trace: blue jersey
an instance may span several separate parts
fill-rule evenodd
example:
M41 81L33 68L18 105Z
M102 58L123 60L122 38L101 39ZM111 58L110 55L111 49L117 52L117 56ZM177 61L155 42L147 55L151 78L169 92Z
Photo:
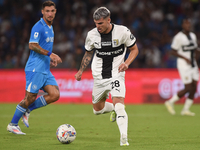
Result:
M52 52L53 47L54 35L53 28L52 26L48 26L42 17L32 28L30 38L29 43L38 43L42 48L51 52ZM30 50L30 54L27 62L25 67L25 71L39 72L44 74L48 74L50 70L50 57L45 55L40 54L32 50Z

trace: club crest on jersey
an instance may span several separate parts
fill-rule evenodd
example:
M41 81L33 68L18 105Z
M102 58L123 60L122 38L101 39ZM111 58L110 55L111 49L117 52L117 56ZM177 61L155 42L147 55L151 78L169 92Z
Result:
M119 40L118 39L114 39L113 41L113 45L116 46L119 44Z
M32 87L32 89L36 90L37 89L37 85L34 84Z
M185 77L185 80L188 80L188 77Z

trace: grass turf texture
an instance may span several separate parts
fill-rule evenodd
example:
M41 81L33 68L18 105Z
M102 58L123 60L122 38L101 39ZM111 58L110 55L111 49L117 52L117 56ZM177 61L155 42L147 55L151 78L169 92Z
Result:
M119 131L116 122L112 124L109 120L110 114L107 114L95 116L92 112L92 105L58 104L54 104L32 111L29 122L31 127L26 128L20 120L19 125L21 128L27 135L16 135L8 132L6 128L12 117L15 110L16 104L0 104L0 150L12 150L14 149L19 150L57 150L55 149L64 150L119 150L123 149L128 150L200 150L200 112L199 105L193 105L191 110L195 112L197 116L191 117L185 116L181 116L180 113L183 105L175 105L175 107L177 114L173 116L168 113L164 105L127 105L126 108L129 118L129 147L119 147ZM77 136L74 142L70 144L61 144L56 137L56 130L60 125L66 123L71 124L77 130Z

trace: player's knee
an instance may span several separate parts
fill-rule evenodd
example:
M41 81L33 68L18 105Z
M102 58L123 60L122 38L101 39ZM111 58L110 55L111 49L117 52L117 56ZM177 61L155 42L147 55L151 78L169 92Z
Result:
M196 92L196 87L192 86L189 86L186 88L187 92L191 93L191 94Z
M55 91L55 92L50 94L50 95L52 102L53 102L57 101L60 97L60 92L59 91Z
M60 93L58 92L60 91L56 92L54 100L57 101L60 97Z
M192 87L188 86L184 88L185 93L186 92L190 92L191 88Z

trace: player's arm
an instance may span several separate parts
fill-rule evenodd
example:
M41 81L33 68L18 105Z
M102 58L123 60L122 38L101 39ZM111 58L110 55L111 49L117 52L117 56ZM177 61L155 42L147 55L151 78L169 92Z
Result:
M198 47L195 54L196 54L195 57L198 67L200 66L199 61L200 63L199 59L200 61L200 48Z
M30 49L40 54L44 55L48 55L48 53L49 51L44 49L37 43L29 43L29 49Z
M129 66L134 60L137 56L139 52L137 45L136 43L135 45L129 48L130 52L128 57L125 62L120 65L118 69L119 72L122 72L128 69Z
M75 76L76 80L80 81L81 79L82 74L83 72L87 67L91 61L91 60L93 56L94 51L86 51L83 57L80 67L79 71L75 74Z
M191 64L191 61L183 56L179 54L178 54L177 50L173 49L172 49L170 53L172 55L183 59L189 64Z
M58 66L56 65L62 62L61 58L57 55L56 54L44 49L37 43L29 43L29 49L30 49L40 54L45 55L50 57L52 61L51 60L51 65L55 67Z

